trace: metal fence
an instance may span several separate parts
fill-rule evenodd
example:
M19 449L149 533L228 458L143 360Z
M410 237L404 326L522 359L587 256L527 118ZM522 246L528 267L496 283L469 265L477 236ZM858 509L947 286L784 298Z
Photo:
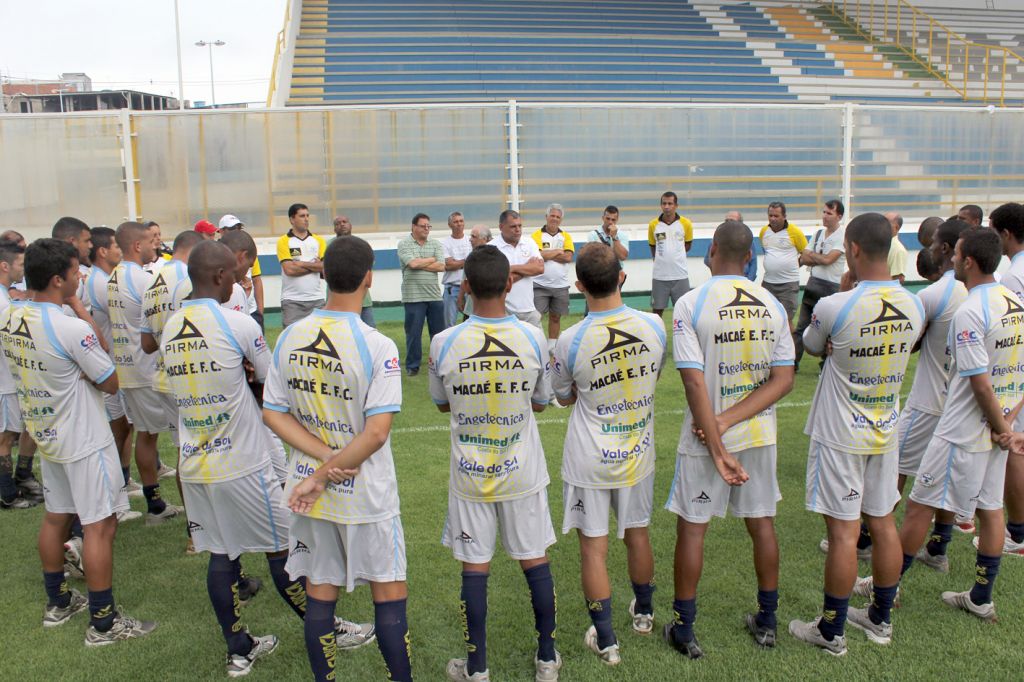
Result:
M539 223L548 202L566 206L566 226L596 225L605 204L620 206L622 223L644 223L657 211L659 194L671 188L680 196L681 212L697 222L715 222L733 208L760 219L768 202L782 199L794 220L816 221L823 201L838 196L855 212L896 209L915 215L950 215L966 202L988 207L1022 198L1024 110L815 104L802 105L631 103L508 104L329 107L321 108L0 116L0 226L42 235L59 215L75 215L92 224L116 224L127 218L155 219L172 231L228 212L240 216L258 237L287 231L286 207L295 201L310 205L316 230L327 231L333 216L345 212L362 233L405 231L414 212L424 211L438 220L460 209L470 222L495 222L500 209L521 209L528 224Z

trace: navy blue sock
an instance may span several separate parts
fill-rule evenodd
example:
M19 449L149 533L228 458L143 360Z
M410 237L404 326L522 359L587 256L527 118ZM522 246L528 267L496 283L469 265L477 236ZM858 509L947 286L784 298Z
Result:
M644 584L632 583L632 587L636 602L634 611L638 614L646 614L651 615L654 613L653 602L653 595L655 591L655 584L652 582Z
M71 594L68 588L63 570L54 572L43 572L44 584L46 594L48 598L48 605L57 606L63 608L67 607L71 599Z
M868 609L868 615L871 621L877 625L884 622L887 623L891 621L891 612L898 590L898 583L889 587L881 587L876 584L873 587L873 594L871 603Z
M130 467L122 467L121 470L122 472L124 485L127 485L130 479Z
M597 633L598 648L603 649L616 643L617 641L612 624L612 609L611 598L600 600L586 600L589 615Z
M84 531L80 519L80 518L77 514L73 516L70 532L70 537L75 538L84 538Z
M109 631L113 624L115 614L114 601L111 588L96 592L89 590L88 597L90 617L90 625L100 632L105 632Z
M166 504L161 497L159 483L152 485L143 485L143 492L146 500L148 513L155 514L160 514L165 510Z
M1008 523L1006 525L1007 531L1012 541L1017 544L1024 542L1024 523Z
M694 637L693 630L697 613L697 608L696 599L683 600L675 599L673 603L674 619L673 626L671 632L674 639L677 643L683 643L692 641Z
M289 577L285 569L287 557L268 558L268 563L272 579L277 590L281 596L301 620L307 612L307 603L308 599L305 589L305 577L295 581Z
M913 563L914 559L914 554L904 554L902 563L901 572L901 577L909 570Z
M857 542L857 549L866 549L872 545L872 540L866 523L862 521L860 527L860 533Z
M931 556L945 555L947 547L952 537L952 532L953 524L946 524L935 522L932 533L926 546L926 550Z
M776 614L779 601L778 590L763 590L759 589L757 595L757 599L759 610L755 617L756 623L761 627L773 629L777 629L777 623Z
M208 593L217 621L220 626L230 654L245 655L251 651L252 641L243 628L240 621L240 605L238 597L238 588L234 565L227 555L211 553L207 573L207 585Z
M538 636L538 649L537 658L541 661L555 661L555 649L554 638L556 627L556 597L553 579L548 562L534 566L524 572L530 590L535 619L535 625Z
M304 636L308 655L314 679L321 682L334 678L335 661L337 650L334 622L335 602L323 601L308 597L304 622Z
M992 602L992 593L996 577L998 573L1001 556L989 556L978 553L976 560L976 569L975 584L970 592L970 599L976 606Z
M824 596L823 613L818 626L820 632L827 641L832 641L837 636L842 636L844 633L849 601L849 598L841 599L825 593Z
M486 642L487 596L487 586L489 574L485 573L467 571L462 573L461 604L463 619L463 632L468 654L467 667L470 675L487 670Z
M375 625L378 647L384 659L389 679L398 682L412 682L408 625L406 614L406 599L375 603Z

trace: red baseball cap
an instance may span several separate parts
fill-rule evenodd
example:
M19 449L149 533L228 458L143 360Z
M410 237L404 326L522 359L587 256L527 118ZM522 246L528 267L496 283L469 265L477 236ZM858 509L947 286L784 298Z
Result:
M204 234L213 234L218 231L217 227L212 223L206 220L200 220L194 224L194 231Z

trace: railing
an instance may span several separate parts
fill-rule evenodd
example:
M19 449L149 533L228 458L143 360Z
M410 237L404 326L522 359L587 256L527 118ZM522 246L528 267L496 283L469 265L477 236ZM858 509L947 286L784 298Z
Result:
M273 106L273 102L277 87L277 76L280 60L285 46L286 38L286 32L289 28L289 24L291 13L291 2L286 2L285 16L281 31L278 32L275 43L275 49L273 61L266 105L268 107Z
M974 42L953 30L905 0L818 0L868 42L895 47L954 91L965 101L974 101L1004 105L1006 97L1007 67L1011 60L1024 63L1024 58L1008 48Z

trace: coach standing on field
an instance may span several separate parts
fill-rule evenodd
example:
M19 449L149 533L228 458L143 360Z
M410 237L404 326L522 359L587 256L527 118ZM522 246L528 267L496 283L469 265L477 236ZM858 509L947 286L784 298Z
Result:
M536 243L531 239L522 239L522 218L518 212L510 209L502 212L499 217L499 226L500 234L489 243L498 248L510 263L513 285L506 298L506 311L520 320L541 329L541 315L536 309L534 298L533 279L544 272L544 262Z
M402 272L402 298L405 314L404 324L406 339L406 368L408 376L414 376L418 373L422 357L421 339L424 320L427 321L430 339L445 328L443 303L437 273L445 271L445 257L441 243L429 237L431 228L430 219L426 214L417 213L412 220L410 236L403 239L398 243L397 250Z
M287 234L280 237L277 243L277 253L282 269L281 300L283 328L304 317L324 304L325 298L321 282L323 267L322 260L326 247L326 241L309 231L310 215L308 207L297 202L289 207L288 216L291 226Z
M693 226L690 220L677 214L678 198L674 192L668 191L661 196L661 216L649 222L648 239L652 258L654 262L652 272L652 310L654 314L660 316L671 300L672 305L690 290L688 277L687 254L693 241Z
M792 319L796 311L799 294L799 257L808 244L807 239L799 229L787 220L785 203L774 201L768 205L768 224L759 232L764 254L764 271L763 286L783 304L792 330Z

